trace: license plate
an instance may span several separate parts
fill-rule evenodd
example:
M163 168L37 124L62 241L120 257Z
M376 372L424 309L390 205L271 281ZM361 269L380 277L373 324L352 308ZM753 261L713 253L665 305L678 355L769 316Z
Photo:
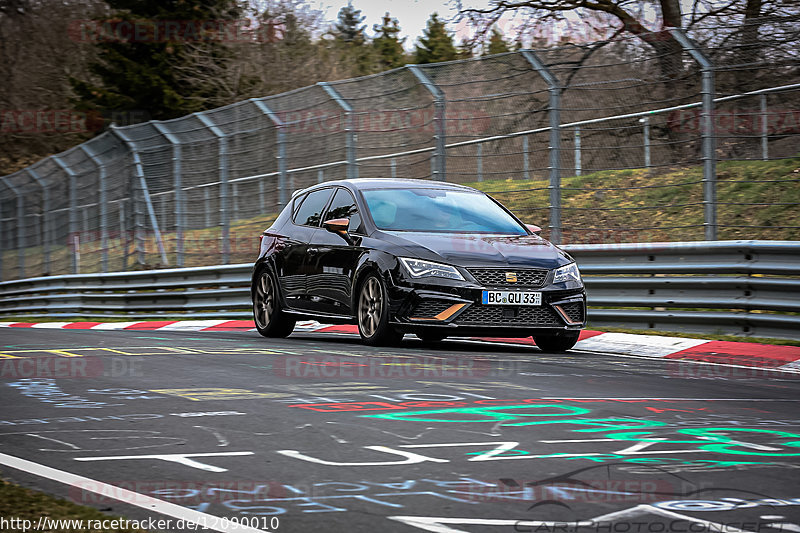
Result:
M487 305L506 305L541 306L542 292L500 291L483 290L482 293L482 304Z

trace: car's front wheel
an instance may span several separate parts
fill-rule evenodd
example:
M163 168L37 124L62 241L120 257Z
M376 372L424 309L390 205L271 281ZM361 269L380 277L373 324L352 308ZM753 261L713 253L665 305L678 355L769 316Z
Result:
M542 351L549 352L565 352L572 348L578 341L580 333L579 331L570 331L556 335L534 335L533 338L536 344Z
M360 336L365 344L376 346L395 344L402 339L403 334L395 330L389 323L389 311L387 291L384 282L375 274L369 274L360 286L357 307L358 328Z
M294 328L296 321L288 317L282 310L276 284L273 277L268 270L262 270L255 280L252 292L254 321L258 332L265 337L277 338L286 337L291 334Z

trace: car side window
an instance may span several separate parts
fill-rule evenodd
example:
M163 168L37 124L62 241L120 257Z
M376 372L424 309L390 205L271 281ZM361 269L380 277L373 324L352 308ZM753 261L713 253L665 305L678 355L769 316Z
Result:
M350 223L348 229L349 232L358 232L361 226L361 219L356 202L350 192L343 188L338 188L330 205L324 220L328 220L344 218L350 218Z
M327 188L313 191L306 195L296 212L293 220L296 225L304 225L318 227L320 223L323 211L331 195L331 189Z

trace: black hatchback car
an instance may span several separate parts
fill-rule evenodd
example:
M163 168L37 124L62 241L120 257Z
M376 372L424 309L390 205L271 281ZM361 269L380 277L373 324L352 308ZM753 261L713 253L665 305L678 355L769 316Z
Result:
M537 227L524 224L494 199L470 187L424 180L356 179L323 183L295 193L271 227L263 232L259 256L253 268L252 295L255 323L259 332L266 337L288 337L298 319L313 319L328 323L355 323L365 344L382 345L399 341L405 333L414 333L425 342L437 342L449 336L533 337L537 345L544 351L564 351L573 347L586 320L586 302L584 286L577 265L569 255L538 235Z

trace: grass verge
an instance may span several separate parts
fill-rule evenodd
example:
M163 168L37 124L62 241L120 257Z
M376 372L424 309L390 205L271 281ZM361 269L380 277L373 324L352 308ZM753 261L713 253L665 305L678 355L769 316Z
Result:
M84 526L98 525L95 521L105 521L125 518L108 515L96 509L84 506L16 485L5 480L0 480L0 516L6 520L20 519L15 523L19 526L21 521L28 520L35 526L42 516L53 520L82 520ZM107 528L101 529L89 527L72 527L46 528L36 530L43 533L146 533L146 530L129 528ZM22 527L4 527L1 531L26 531ZM107 521L106 525L114 525Z

